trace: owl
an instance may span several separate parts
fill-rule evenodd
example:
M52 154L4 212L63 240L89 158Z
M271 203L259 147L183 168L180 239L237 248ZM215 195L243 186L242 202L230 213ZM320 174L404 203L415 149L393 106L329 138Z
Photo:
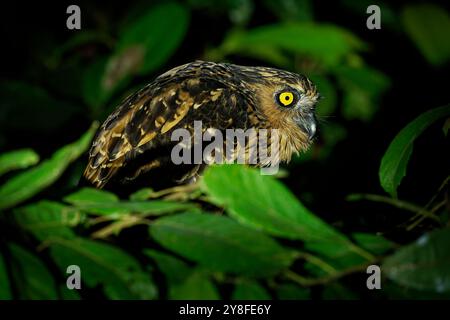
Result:
M293 154L306 150L311 144L316 133L316 124L315 107L319 98L319 94L314 84L305 76L275 68L243 66L226 63L195 61L172 69L161 75L140 90L126 98L101 126L96 134L89 152L89 160L83 176L89 183L98 188L102 188L111 184L132 184L139 179L149 186L156 184L162 180L177 183L184 183L196 178L207 165L203 163L187 164L175 164L172 160L172 151L177 142L171 137L175 130L184 129L188 132L193 132L195 121L201 121L203 132L209 128L224 132L229 129L253 129L258 132L276 129L280 161L288 162ZM255 166L268 164L256 162ZM152 177L152 172L160 174Z

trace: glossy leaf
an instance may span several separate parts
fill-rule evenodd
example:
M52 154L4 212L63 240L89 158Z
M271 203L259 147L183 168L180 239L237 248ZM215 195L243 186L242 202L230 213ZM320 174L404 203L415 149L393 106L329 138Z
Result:
M33 150L29 149L23 149L19 150L16 150L1 154L0 157L0 176L7 172L19 169L23 169L34 165L39 162L39 155L34 152Z
M397 189L406 173L407 165L412 152L413 144L416 138L431 125L438 120L450 115L450 105L445 106L433 109L424 113L411 122L399 132L390 144L381 161L379 172L379 177L381 185L385 191L395 198L397 195Z
M65 197L64 200L65 201L72 204L72 205L79 206L87 205L100 202L105 203L115 203L119 202L119 198L114 194L110 192L93 188L83 188Z
M4 209L9 208L30 198L38 193L57 180L62 174L69 164L78 158L82 153L86 151L98 125L93 125L79 140L60 149L54 153L50 159L46 160L37 166L22 173L21 173L7 181L4 185L0 186L0 209Z
M259 232L242 226L227 217L208 214L185 213L159 219L151 225L150 230L151 235L158 243L184 257L212 270L258 276L275 274L289 266L293 260L293 256L291 252L283 248L270 238Z
M332 245L335 250L347 251L351 250L352 244L347 238L312 213L298 201L296 197L281 183L271 176L263 175L257 170L238 165L223 165L208 168L204 175L204 189L214 203L225 207L231 216L243 224L266 231L274 235L291 239L303 240L314 249L328 254L329 250L322 250L322 245Z

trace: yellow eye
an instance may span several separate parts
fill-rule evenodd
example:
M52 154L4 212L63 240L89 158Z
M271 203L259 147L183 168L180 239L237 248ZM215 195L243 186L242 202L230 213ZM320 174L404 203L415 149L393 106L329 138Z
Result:
M288 106L292 104L294 100L294 94L291 92L283 92L279 94L278 99L280 103L284 106Z

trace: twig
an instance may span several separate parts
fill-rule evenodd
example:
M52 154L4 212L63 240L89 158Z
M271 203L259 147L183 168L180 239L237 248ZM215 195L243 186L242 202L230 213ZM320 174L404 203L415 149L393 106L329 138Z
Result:
M408 232L409 231L413 229L423 221L426 217L424 216L420 216L416 221L409 226L407 228ZM430 212L434 213L433 214L442 207L445 206L446 202L446 200L443 200L431 209Z
M165 189L155 192L150 195L150 198L158 198L167 195L171 195L177 193L183 193L187 194L198 189L199 185L198 182L194 183L185 185L177 186Z
M401 200L379 195L373 194L352 194L347 197L348 201L352 201L367 200L371 201L384 203L389 204L398 208L406 210L431 219L439 223L441 222L439 218L433 213L419 206L406 201Z
M334 274L337 270L332 266L323 260L318 257L308 253L304 252L296 252L298 256L297 257L317 266L324 271L329 274Z
M128 215L126 216L125 216L120 220L110 224L107 226L91 234L92 239L93 238L105 238L122 230L129 227L143 223L141 217L133 215Z
M450 176L447 176L441 184L436 192L428 202L425 206L425 208L429 208L437 198L441 192L450 181ZM411 230L421 223L424 219L423 215L419 217L419 214L417 214L410 220L414 222L406 228L409 232ZM435 207L430 210L433 214L434 213L438 211L442 205L445 205L445 200L442 202L438 203Z
M367 263L360 265L353 266L347 269L340 271L334 273L320 278L311 278L305 277L296 273L291 270L286 271L285 276L289 279L295 282L304 287L308 287L313 286L326 284L333 281L337 280L348 275L366 270L368 266L375 262L370 262L372 263Z

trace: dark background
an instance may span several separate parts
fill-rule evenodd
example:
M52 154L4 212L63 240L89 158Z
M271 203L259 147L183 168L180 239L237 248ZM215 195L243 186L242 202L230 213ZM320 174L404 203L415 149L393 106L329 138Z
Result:
M65 27L69 2L25 3L9 1L1 5L1 34L0 81L3 87L0 98L0 150L7 151L22 148L32 148L43 158L50 156L56 149L76 139L88 129L93 120L103 121L123 97L172 67L197 59L206 59L211 48L219 47L228 31L234 28L250 29L283 21L283 15L264 1L231 1L220 4L204 1L189 1L184 4L191 14L188 28L179 46L159 67L145 74L134 74L126 84L117 90L98 108L92 109L83 97L83 78L87 69L102 57L110 55L112 50L107 41L87 41L63 51L57 63L52 66L49 58L79 32L94 31L106 34L114 41L118 36L122 27L134 19L133 15L157 1L143 2L110 1L106 3L77 2L82 11L82 31L69 30ZM369 116L365 118L349 116L344 110L346 92L335 74L321 71L333 88L332 111L321 115L320 135L311 152L296 159L285 167L289 175L282 179L292 192L319 216L345 232L355 230L382 234L401 244L406 244L434 226L426 222L415 230L406 232L403 227L409 216L396 208L379 203L347 202L345 197L352 193L383 193L378 176L380 161L390 142L401 129L423 112L448 103L448 62L436 64L429 61L405 29L400 16L405 7L426 3L421 1L396 1L378 3L382 8L381 30L367 30L366 25L365 1L299 1L309 5L315 23L325 23L345 28L365 42L368 48L357 53L364 65L381 72L389 83L385 89L369 97L373 102ZM417 139L408 168L408 172L399 189L400 197L421 205L427 203L448 173L450 160L448 139L443 135L441 125L434 125ZM57 185L46 191L47 198L56 199L75 188L86 161L85 156L67 170ZM271 62L233 52L222 58L236 64L278 66ZM34 105L30 87L43 89L53 102L42 109ZM232 10L244 10L246 3L251 3L251 13L247 18L237 22L229 18ZM300 62L289 69L310 75L318 70L302 67ZM123 244L139 242L139 235L125 232ZM4 89L4 83L22 83L27 85ZM439 7L448 10L448 2L436 3ZM302 60L302 55L295 53L295 59ZM440 30L447 35L450 30Z

